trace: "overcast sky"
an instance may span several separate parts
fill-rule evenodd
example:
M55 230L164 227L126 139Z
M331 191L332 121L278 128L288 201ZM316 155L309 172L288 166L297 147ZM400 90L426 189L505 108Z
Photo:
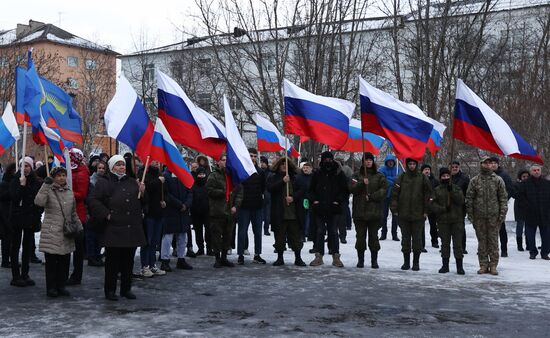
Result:
M177 38L181 41L181 35L175 27L181 27L185 19L187 27L191 18L191 14L196 12L193 0L132 0L100 0L90 1L68 0L3 0L1 4L0 30L14 29L17 23L23 23L28 24L29 19L53 24L80 37L106 45L111 45L114 50L120 53L127 53L135 50L133 40L137 40L141 30L148 33L148 40L152 42L153 46L159 46L175 42Z

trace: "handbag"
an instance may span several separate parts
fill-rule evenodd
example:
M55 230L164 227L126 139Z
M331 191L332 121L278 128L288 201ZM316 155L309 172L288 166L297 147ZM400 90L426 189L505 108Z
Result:
M57 193L54 189L54 193L59 204L60 208L62 214L64 219L63 228L63 233L65 237L73 239L77 238L80 234L82 230L82 229L78 222L74 221L73 219L67 220L63 210L63 206L59 197ZM73 211L75 207L75 204L73 204Z

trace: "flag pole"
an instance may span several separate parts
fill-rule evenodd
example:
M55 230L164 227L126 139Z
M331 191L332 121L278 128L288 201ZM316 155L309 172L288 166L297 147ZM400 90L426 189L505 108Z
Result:
M23 160L25 156L25 152L27 140L27 123L25 120L23 123L23 137L21 155L22 153L21 160Z
M140 182L140 187L142 183L144 183L145 178L147 171L150 158L150 156L147 156L145 165L141 181ZM141 197L141 191L139 191L138 195L138 199L142 198ZM134 157L134 162L135 160L135 155Z
M15 145L15 155L14 157L15 159L16 173L19 169L19 162L18 155L19 157L18 146L18 141L16 138ZM19 127L18 128L19 130Z
M364 177L368 179L367 169L364 163L365 161L365 154L364 135L362 119L362 113L361 115L361 140L362 146L361 167L365 168L364 169ZM369 192L369 188L367 183L366 185L366 192L367 196Z
M284 151L286 170L286 176L289 176L288 157L288 140L286 132L286 125L285 121L284 110L283 111L282 117L283 127L283 133L285 140L285 147ZM286 197L289 197L290 194L289 189L289 182L286 182Z
M301 145L302 147L301 137L299 141L298 154L299 152L298 161L298 165L300 164L301 156Z
M48 145L44 144L44 156L45 160L44 164L46 167L46 171L47 177L50 176L50 172L48 162L48 157L47 146Z

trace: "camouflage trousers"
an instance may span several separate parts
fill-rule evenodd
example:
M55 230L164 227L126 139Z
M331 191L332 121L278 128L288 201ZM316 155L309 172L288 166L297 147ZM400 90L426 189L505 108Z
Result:
M462 220L458 222L446 223L438 222L437 225L439 235L441 238L441 258L450 258L450 245L452 240L453 251L455 259L462 259L463 257L462 240L463 242L464 224Z
M412 246L412 253L421 253L422 249L422 237L424 226L425 220L415 221L406 221L399 218L399 226L401 230L402 238L401 244L402 246L402 252L406 254L410 254Z
M368 236L368 246L371 251L379 252L380 248L380 245L378 237L378 233L380 221L378 220L362 221L364 220L356 220L354 222L356 229L356 243L355 248L359 251L366 251L366 242Z
M499 260L499 236L500 224L496 218L494 219L482 219L474 220L474 228L476 232L476 236L478 241L478 257L480 268L485 269L492 267L496 268Z

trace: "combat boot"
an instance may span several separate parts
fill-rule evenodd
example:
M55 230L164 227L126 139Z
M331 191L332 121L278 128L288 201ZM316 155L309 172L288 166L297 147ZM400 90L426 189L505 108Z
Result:
M376 269L380 268L379 267L378 262L377 264L378 251L371 250L371 268Z
M213 266L215 268L221 268L222 266L221 262L220 253L216 253L215 256L215 262Z
M278 256L277 260L272 264L275 266L280 266L284 265L284 263L283 252L277 252Z
M322 255L319 253L315 253L315 258L310 264L310 266L319 266L324 264L323 259L323 255Z
M497 267L495 266L491 266L489 269L489 273L494 276L497 276L498 274Z
M364 268L364 255L365 251L363 250L357 250L358 259L357 268Z
M176 266L177 269L191 270L193 269L192 266L189 265L184 258L178 258Z
M466 274L463 268L463 259L461 258L457 258L456 260L457 274L462 275Z
M235 264L229 261L228 262L227 255L227 251L223 250L222 253L220 261L221 265L227 267L235 267Z
M412 270L415 271L420 271L419 264L420 253L413 253L413 263Z
M489 273L489 271L487 267L485 266L480 266L480 268L477 272L477 274L484 274Z
M169 264L170 260L161 260L161 265L160 269L167 272L172 272L172 270Z
M410 268L410 253L403 253L404 262L402 266L401 267L402 270L409 270Z
M306 263L302 260L301 255L301 251L299 250L297 251L295 251L295 263L293 263L297 266L306 266Z
M449 258L442 258L442 266L439 270L438 272L441 273L448 273L449 271Z
M340 268L344 267L344 265L340 259L340 255L339 253L335 253L332 255L333 259L332 265L336 267L340 267Z

